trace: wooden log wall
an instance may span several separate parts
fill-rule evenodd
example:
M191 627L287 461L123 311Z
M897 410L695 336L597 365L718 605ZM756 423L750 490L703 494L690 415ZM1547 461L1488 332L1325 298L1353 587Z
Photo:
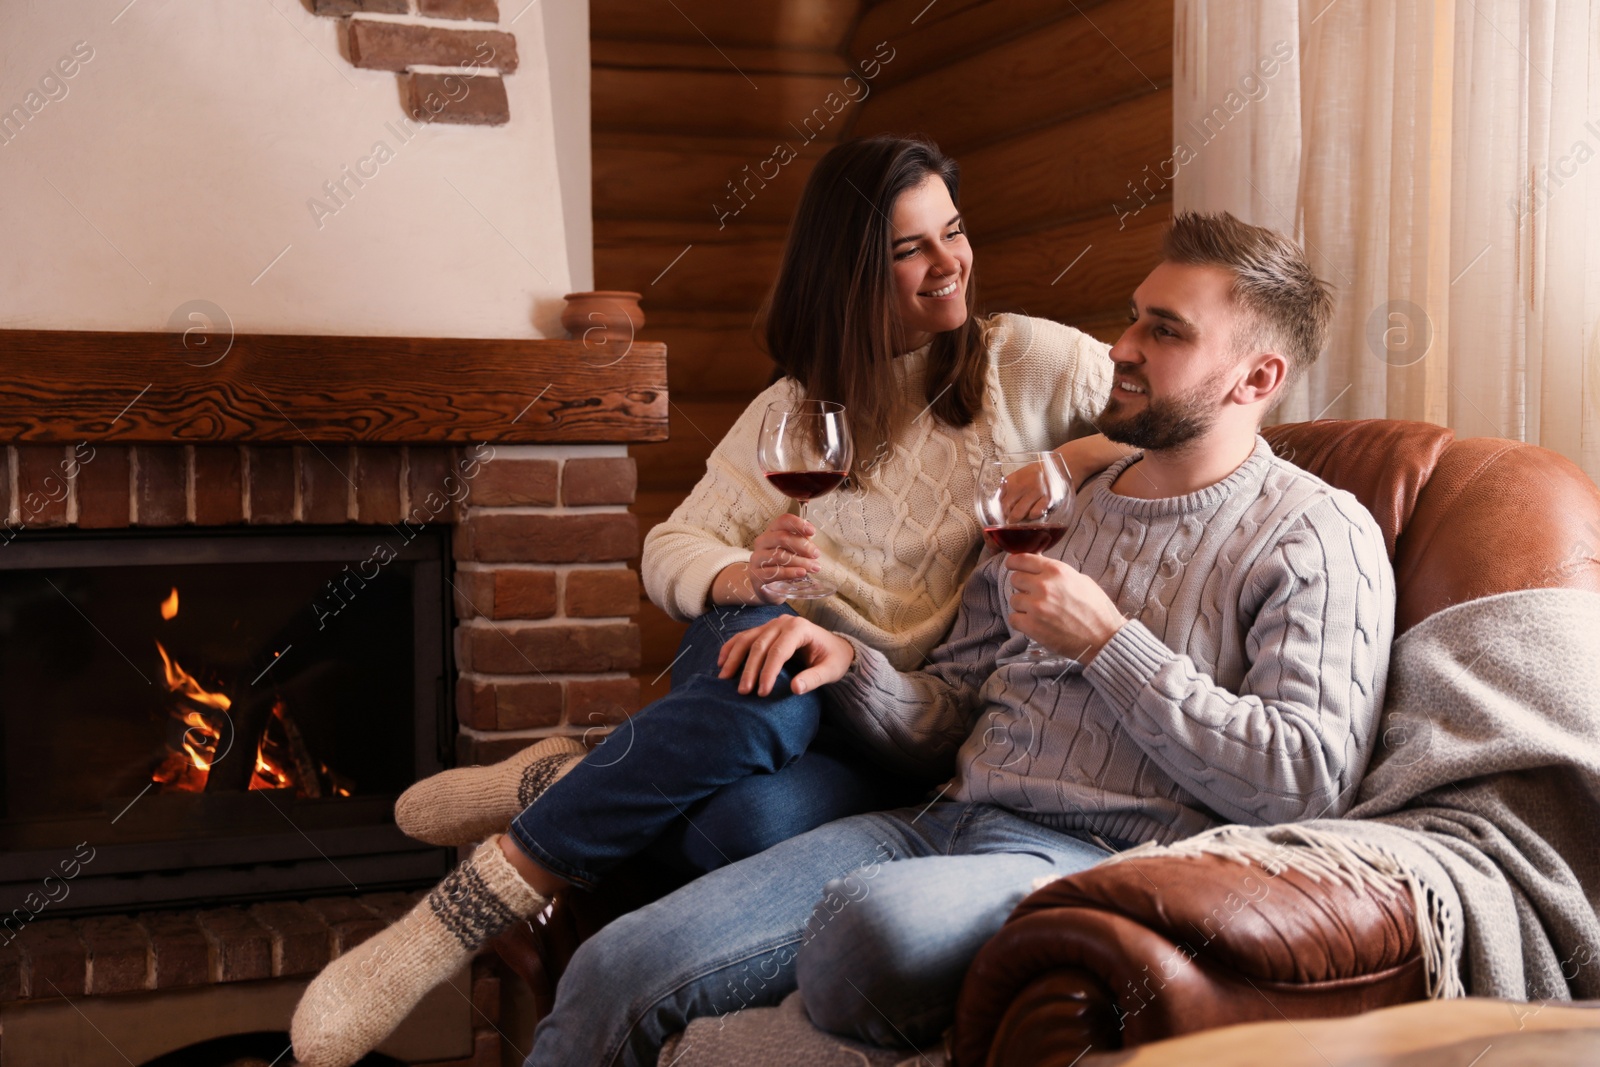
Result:
M914 32L895 42L902 52L864 107L853 135L918 131L929 135L963 164L963 208L974 248L978 296L986 309L1019 311L1067 322L1109 341L1122 332L1130 293L1155 264L1162 226L1170 219L1172 135L1172 1L1168 0L1076 0L943 0L929 9L926 0L882 0L864 14L853 35L855 45L880 38L922 11Z
M839 139L858 104L852 103L809 141L792 129L850 74L846 40L857 19L859 0L778 0L757 4L735 0L591 0L593 182L596 286L641 291L647 323L640 337L668 343L671 435L666 443L631 449L638 463L639 490L635 507L643 531L665 518L697 481L712 447L769 379L772 365L758 347L753 329L754 316L777 271L783 239L801 188L817 158ZM646 601L641 607L644 699L664 693L669 679L659 676L674 657L683 629ZM758 180L763 167L781 143L795 153L772 180Z
M631 448L639 468L638 512L645 530L666 517L700 476L710 449L769 378L772 367L755 342L753 317L775 274L785 231L805 178L819 156L843 137L885 132L929 134L964 164L964 204L978 257L979 297L988 310L1016 310L1061 319L1109 340L1120 331L1128 295L1151 266L1171 198L1157 166L1171 155L1172 3L1164 0L793 0L752 5L744 0L593 0L591 9L596 287L639 290L647 318L642 338L668 343L671 439ZM646 602L642 610L644 698L660 695L683 629ZM819 123L804 124L850 74L873 70L869 94ZM795 152L772 181L751 181L780 144Z

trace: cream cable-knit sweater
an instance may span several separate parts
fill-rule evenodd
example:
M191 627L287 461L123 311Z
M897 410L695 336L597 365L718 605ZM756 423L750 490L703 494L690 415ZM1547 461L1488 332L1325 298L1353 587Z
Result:
M810 503L808 513L822 557L821 577L837 583L840 592L827 600L791 602L798 611L828 629L849 635L882 652L899 669L912 669L940 642L955 616L963 586L979 556L981 529L974 507L980 462L997 451L1045 450L1093 430L1088 421L1100 414L1109 392L1112 366L1106 345L1070 327L1048 320L1005 314L994 317L987 343L989 363L983 412L966 428L947 427L926 410L914 418L893 444L857 441L857 476L843 488ZM755 463L758 433L767 405L800 397L799 384L787 377L759 394L711 454L704 477L671 516L648 534L643 547L643 577L650 599L680 621L704 613L715 576L728 566L748 559L751 543L777 515L797 508L768 483ZM908 402L923 406L927 346L896 360L897 386Z

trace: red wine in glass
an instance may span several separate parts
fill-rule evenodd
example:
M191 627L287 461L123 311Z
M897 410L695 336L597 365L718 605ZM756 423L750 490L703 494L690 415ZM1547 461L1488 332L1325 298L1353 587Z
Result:
M1021 524L985 527L983 533L985 541L993 547L1008 553L1042 553L1055 546L1066 533L1066 526L1062 524Z
M805 520L807 503L838 488L847 478L853 458L853 446L843 406L833 402L801 400L769 405L760 430L757 461L766 478L780 493L798 502L800 519ZM790 599L819 599L833 595L838 587L807 574L798 579L770 581L761 585L764 592Z
M977 509L986 543L1009 554L1042 553L1057 545L1067 532L1066 520L1074 495L1071 477L1063 458L1056 452L1000 453L985 463L979 479ZM1051 653L1030 638L1025 655L1033 659L1044 659Z
M847 475L843 472L825 471L768 471L765 476L781 494L797 501L809 501L840 487Z

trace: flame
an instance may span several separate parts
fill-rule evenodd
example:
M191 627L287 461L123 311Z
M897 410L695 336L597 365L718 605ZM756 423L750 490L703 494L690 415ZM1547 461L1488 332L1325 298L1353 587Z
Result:
M179 694L197 703L223 711L231 707L232 700L223 693L216 693L205 690L195 679L171 658L158 640L156 646L162 658L166 684L169 691Z
M223 731L208 719L202 710L179 702L171 712L184 726L179 750L170 751L152 776L152 780L173 790L195 792L204 790L211 766L217 758L217 749ZM156 646L161 657L167 689L194 704L224 712L231 706L231 699L224 694L208 691L176 662L158 640Z
M183 749L197 770L208 773L215 756L216 743L220 739L221 733L196 712L189 712L184 717L184 721L187 726L183 736Z
M194 792L204 791L211 767L217 758L217 748L222 733L198 712L192 710L182 714L180 720L185 726L179 749L168 751L161 764L152 775L153 781L175 791Z
M212 766L228 752L218 750L224 732L216 717L225 718L234 701L223 692L208 690L170 655L158 640L166 689L177 696L169 708L170 716L184 727L179 744L170 746L151 778L167 791L204 792ZM248 790L291 789L306 797L324 796L324 781L335 796L350 797L349 783L320 761L312 770L312 758L281 697L274 702L267 728L260 731ZM178 613L178 592L175 586L160 606L163 619L171 620Z
M267 746L264 742L257 750L253 775L249 786L250 790L293 788L295 784L294 775L288 769L277 764L268 754L266 750Z
M292 756L286 756L278 750L282 747L273 737L270 729L264 730L256 751L251 781L248 786L250 790L296 788L296 775L289 765L293 760ZM272 716L281 728L286 721L286 706L280 697L273 703Z

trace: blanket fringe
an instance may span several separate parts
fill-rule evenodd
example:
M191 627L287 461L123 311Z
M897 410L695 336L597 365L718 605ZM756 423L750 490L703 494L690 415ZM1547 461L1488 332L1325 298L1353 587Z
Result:
M1410 893L1417 918L1419 946L1423 958L1428 996L1436 1000L1466 995L1456 962L1453 917L1446 902L1421 882L1409 865L1385 848L1336 833L1290 825L1263 830L1238 826L1224 826L1166 846L1150 843L1118 853L1103 862L1107 864L1154 856L1210 855L1260 867L1273 877L1292 869L1320 884L1324 879L1351 888Z

